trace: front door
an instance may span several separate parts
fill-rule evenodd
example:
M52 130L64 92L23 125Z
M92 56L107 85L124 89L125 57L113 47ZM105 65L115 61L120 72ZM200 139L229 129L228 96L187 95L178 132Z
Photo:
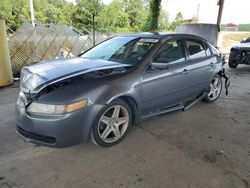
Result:
M151 113L176 104L186 98L187 95L190 95L186 92L187 90L189 73L185 66L187 66L185 53L184 42L180 40L171 39L171 40L165 42L160 49L154 56L151 62L149 67L142 76L142 83L141 87L142 95L142 114L146 114Z

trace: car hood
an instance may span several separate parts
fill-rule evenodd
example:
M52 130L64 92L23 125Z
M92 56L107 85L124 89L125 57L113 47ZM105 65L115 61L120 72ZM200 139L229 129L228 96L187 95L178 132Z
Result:
M94 71L108 69L131 66L131 65L114 62L102 60L95 60L87 59L80 57L70 58L43 62L39 63L29 66L24 67L21 72L20 84L20 88L23 92L30 93L37 93L47 86L62 80L80 75Z
M246 43L241 43L237 45L232 47L234 49L248 50L250 50L250 43L248 42Z

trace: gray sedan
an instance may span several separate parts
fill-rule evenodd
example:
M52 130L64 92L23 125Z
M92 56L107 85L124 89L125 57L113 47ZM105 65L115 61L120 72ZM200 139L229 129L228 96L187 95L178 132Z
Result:
M20 89L16 107L17 132L24 140L34 143L54 147L63 147L90 140L99 146L108 147L117 144L124 138L132 124L146 118L175 110L185 110L200 100L210 103L218 99L222 90L222 77L226 78L226 90L229 84L229 80L224 71L222 63L222 57L214 47L204 39L193 35L183 34L141 33L115 37L107 40L85 52L77 57L43 62L23 68L21 72Z

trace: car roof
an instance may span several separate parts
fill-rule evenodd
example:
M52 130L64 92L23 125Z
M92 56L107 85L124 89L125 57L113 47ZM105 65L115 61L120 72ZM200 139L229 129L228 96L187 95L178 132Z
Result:
M201 40L205 40L205 39L199 36L191 34L183 33L167 32L146 32L142 33L134 33L125 35L121 35L124 36L131 37L146 38L150 38L161 39L168 36L177 36L181 37L196 38Z

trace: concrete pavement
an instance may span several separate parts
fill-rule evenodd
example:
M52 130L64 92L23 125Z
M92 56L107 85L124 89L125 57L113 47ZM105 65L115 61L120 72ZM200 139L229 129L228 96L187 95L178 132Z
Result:
M54 149L38 146L23 142L15 133L14 105L18 91L17 86L0 89L0 187L101 187L156 187L179 188L245 188L250 187L250 66L241 65L235 70L228 70L231 77L231 84L229 97L224 95L213 104L199 103L185 112L180 111L151 118L133 127L127 137L119 144L111 148L100 148L91 143L87 143L63 149Z

